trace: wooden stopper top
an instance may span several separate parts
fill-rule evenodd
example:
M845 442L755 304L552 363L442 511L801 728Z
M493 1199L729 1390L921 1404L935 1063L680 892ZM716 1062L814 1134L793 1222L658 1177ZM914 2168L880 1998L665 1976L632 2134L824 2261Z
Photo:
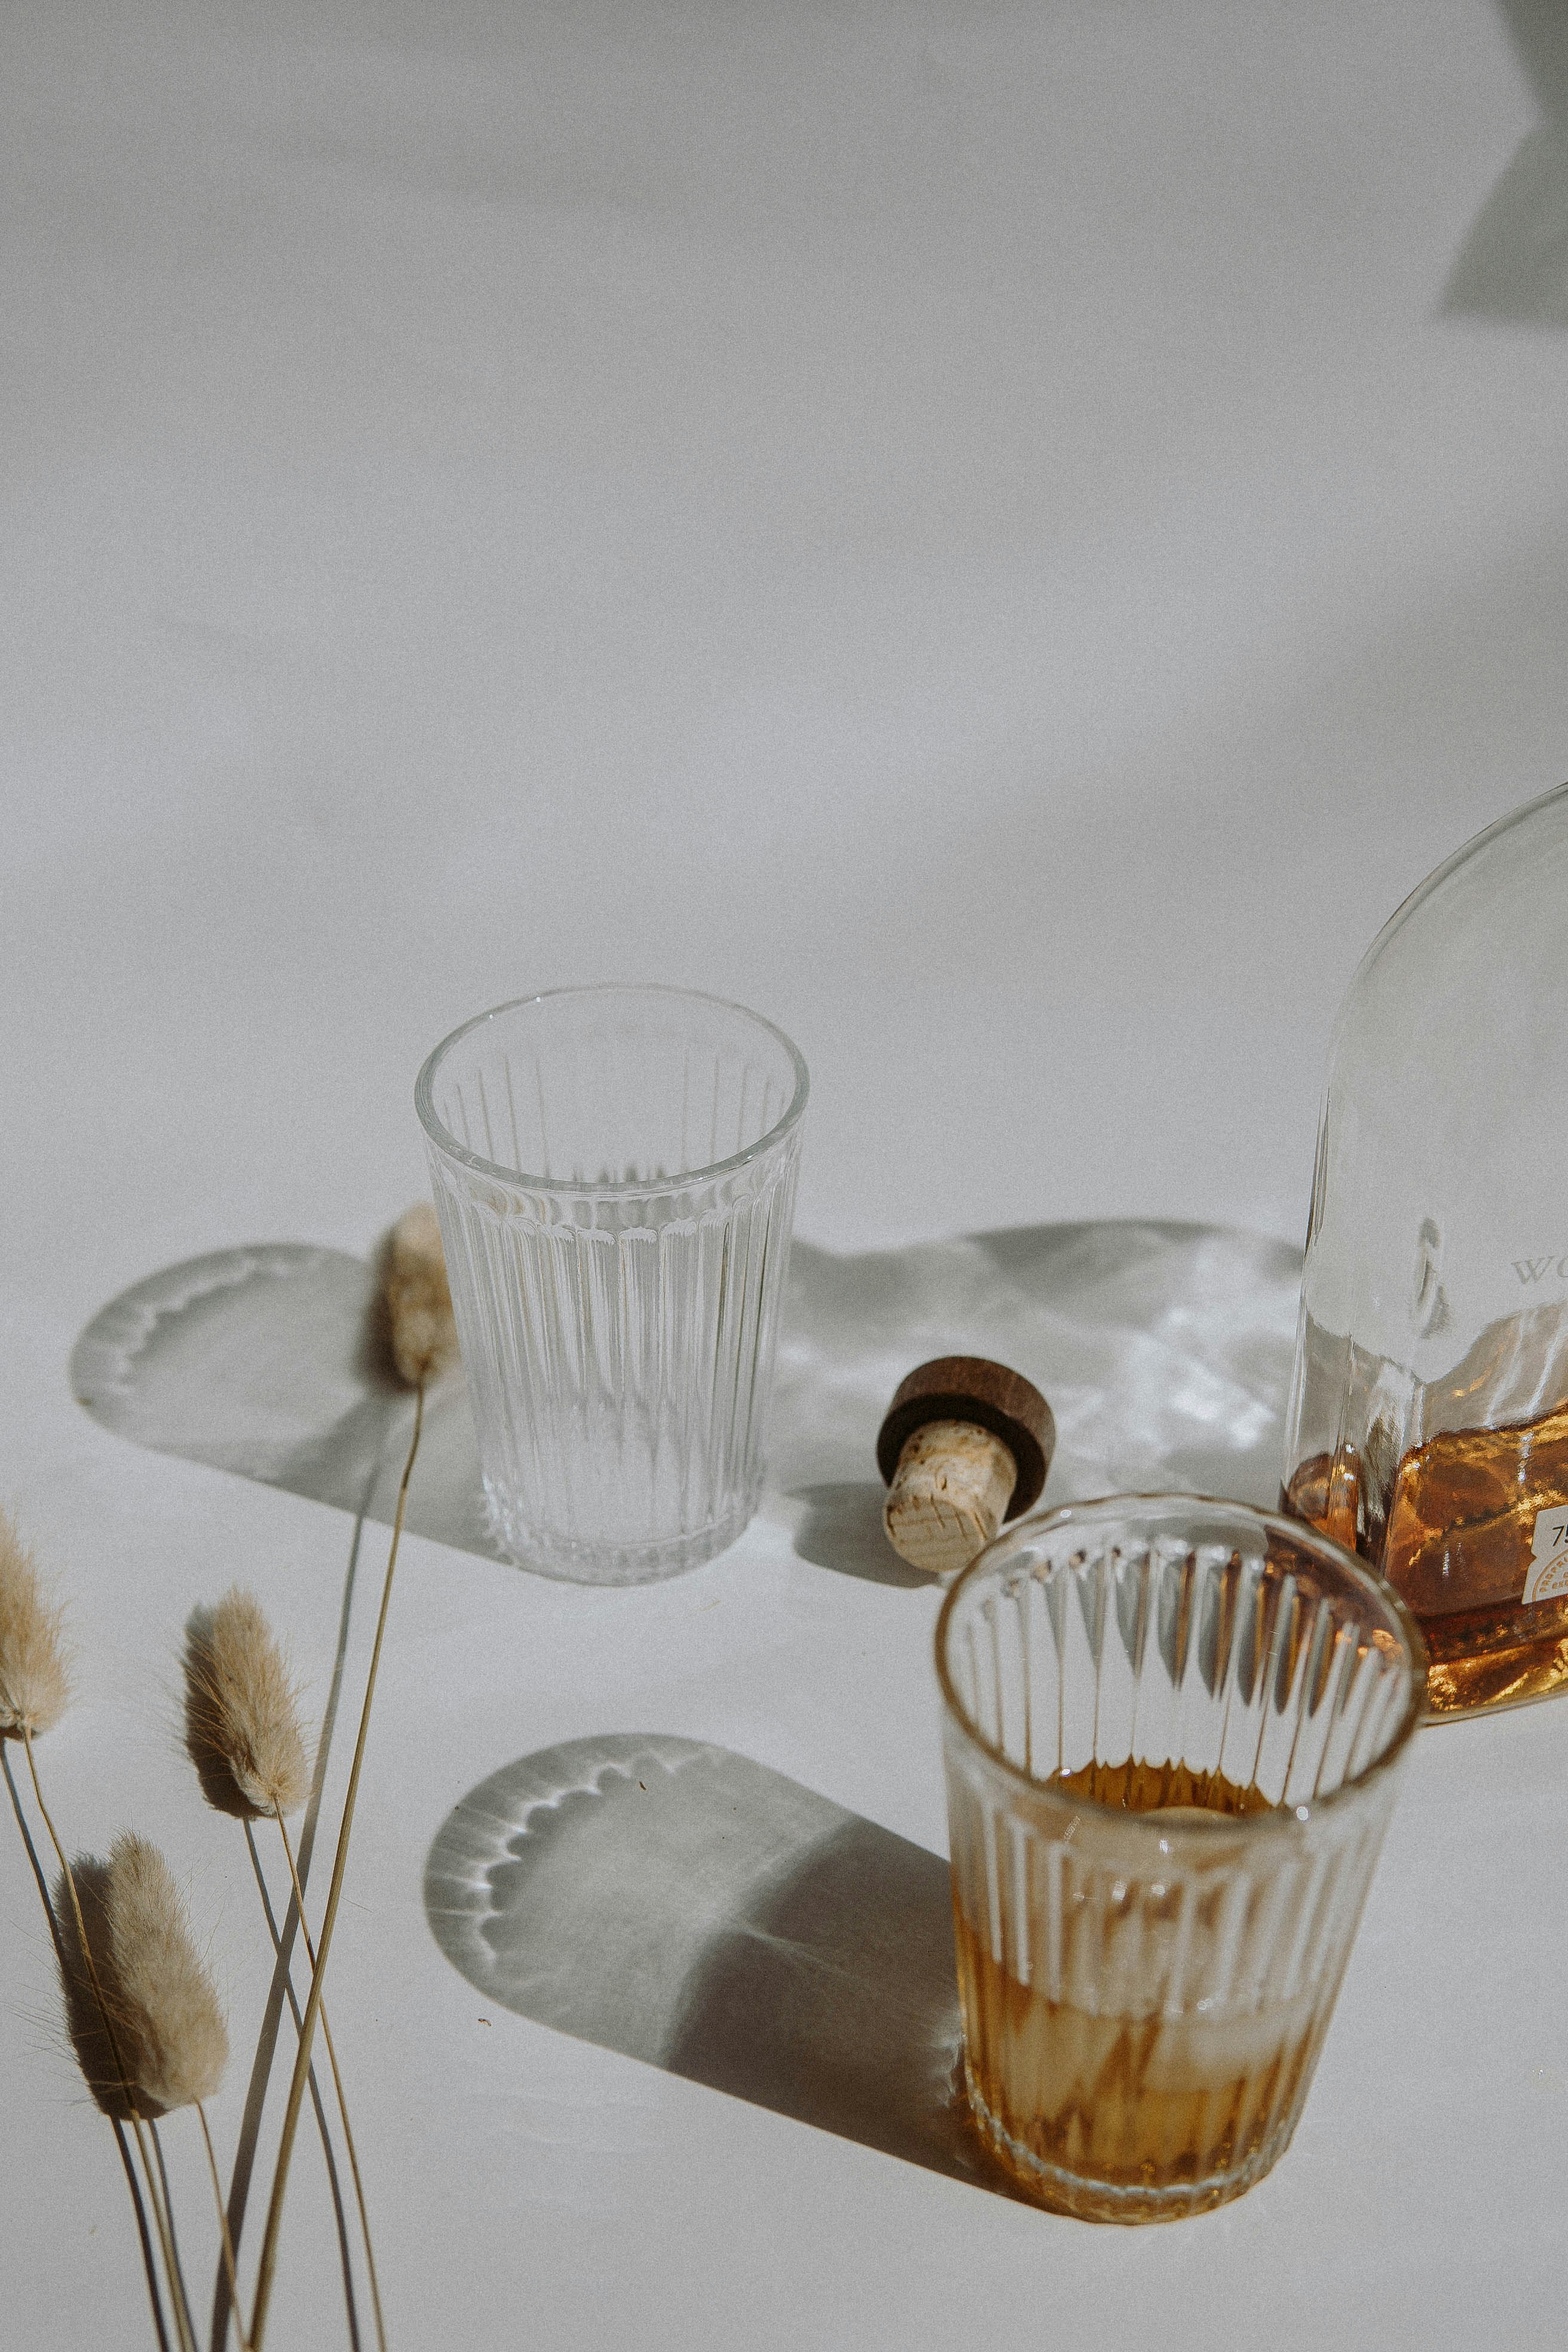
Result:
M992 1432L1006 1444L1017 1464L1017 1478L1004 1517L1010 1519L1029 1507L1042 1493L1055 1443L1054 1419L1046 1399L1024 1376L991 1360L948 1356L919 1366L900 1382L883 1422L877 1444L877 1458L884 1483L891 1486L906 1440L921 1425L937 1421L968 1422Z

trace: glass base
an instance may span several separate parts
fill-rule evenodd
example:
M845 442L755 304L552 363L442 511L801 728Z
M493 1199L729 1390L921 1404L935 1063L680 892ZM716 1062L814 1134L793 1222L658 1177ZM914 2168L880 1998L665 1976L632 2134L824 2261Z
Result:
M531 1571L562 1580L620 1588L669 1579L707 1561L736 1542L755 1513L756 1496L747 1496L722 1518L699 1529L637 1545L617 1545L558 1536L530 1523L485 1480L487 1526L493 1540L510 1561Z
M1085 2221L1132 2225L1184 2219L1207 2211L1242 2195L1269 2171L1289 2145L1296 2119L1294 2113L1240 2168L1203 2179L1159 2186L1113 2184L1078 2176L1045 2163L1010 2135L987 2106L966 2063L963 2071L970 2107L984 2142L1028 2200L1059 2214Z

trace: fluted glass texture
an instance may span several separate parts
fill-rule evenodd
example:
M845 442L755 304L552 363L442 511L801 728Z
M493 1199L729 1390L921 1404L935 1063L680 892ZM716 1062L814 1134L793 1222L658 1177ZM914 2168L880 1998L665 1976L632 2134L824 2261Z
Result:
M1269 2168L1287 2147L1310 2084L1392 1806L1398 1769L1420 1710L1421 1637L1402 1604L1336 1545L1289 1521L1230 1503L1171 1496L1111 1498L1020 1520L972 1564L947 1597L938 1632L966 2087L980 2132L1017 2182L1041 2202L1086 2218L1142 2222L1199 2211L1237 2195Z
M772 1024L721 1001L672 989L606 987L557 992L500 1007L461 1028L429 1057L417 1087L492 1530L508 1557L548 1575L626 1584L673 1574L719 1552L742 1532L758 1501L807 1080L801 1055Z
M1283 1474L1289 1507L1366 1557L1419 1618L1431 1658L1427 1704L1435 1713L1463 1713L1543 1697L1568 1686L1568 1221L1562 1191L1568 1098L1568 975L1558 950L1568 898L1568 785L1492 824L1432 874L1395 913L1363 960L1336 1021L1321 1122Z

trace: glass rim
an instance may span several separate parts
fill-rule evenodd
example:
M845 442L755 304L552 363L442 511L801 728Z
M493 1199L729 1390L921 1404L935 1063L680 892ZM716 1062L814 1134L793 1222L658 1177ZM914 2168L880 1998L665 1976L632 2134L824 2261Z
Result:
M439 1042L422 1064L415 1085L415 1108L430 1143L443 1154L468 1169L508 1187L566 1196L632 1201L679 1192L739 1170L770 1153L801 1120L809 1093L809 1071L800 1050L777 1024L745 1006L716 995L668 983L605 982L541 991L503 1002L468 1018ZM478 1154L453 1136L436 1110L432 1093L437 1070L447 1055L475 1030L507 1014L560 999L615 996L667 999L713 1007L740 1016L780 1043L791 1059L795 1080L793 1097L780 1118L756 1142L721 1160L674 1175L639 1181L562 1179L519 1171Z
M1157 1811L1141 1812L1075 1792L1069 1794L1018 1765L985 1738L970 1718L956 1692L945 1658L950 1624L964 1589L998 1563L996 1556L1058 1528L1119 1512L1128 1517L1159 1505L1199 1506L1235 1514L1314 1553L1343 1570L1387 1613L1403 1641L1410 1674L1405 1708L1387 1743L1378 1755L1333 1790L1296 1805L1271 1806L1252 1813L1215 1816L1215 1825L1246 1836L1287 1832L1355 1800L1399 1761L1424 1717L1427 1652L1417 1622L1399 1595L1343 1546L1302 1521L1232 1498L1170 1489L1089 1498L1036 1511L1011 1523L958 1574L945 1595L934 1633L935 1667L946 1720L987 1764L1033 1797L1100 1823L1129 1827L1133 1834L1169 1838L1173 1831Z

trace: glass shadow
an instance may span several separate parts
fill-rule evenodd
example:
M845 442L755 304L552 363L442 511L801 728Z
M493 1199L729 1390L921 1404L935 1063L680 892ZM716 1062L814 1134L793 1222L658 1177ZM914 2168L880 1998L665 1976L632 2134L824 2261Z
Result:
M955 2074L961 2040L947 1863L749 1758L721 1747L666 1735L619 1734L573 1741L515 1760L476 1787L450 1813L429 1849L425 1881L426 1916L441 1950L484 1997L522 2016L886 2153L1009 2195L974 2137Z
M924 1585L885 1541L874 1441L891 1391L913 1364L947 1352L988 1355L1018 1367L1050 1397L1059 1433L1046 1500L1061 1501L1136 1487L1205 1491L1270 1505L1279 1494L1283 1409L1294 1343L1301 1254L1287 1244L1248 1233L1152 1220L1033 1226L842 1255L797 1240L792 1250L770 1432L770 1475L759 1517L783 1529L797 1558L885 1585ZM142 1445L214 1465L389 1524L413 1408L407 1393L387 1381L379 1349L374 1265L339 1250L277 1242L216 1252L157 1272L102 1307L79 1338L70 1364L75 1395L101 1424ZM499 1559L488 1530L466 1384L456 1370L432 1392L407 1523L419 1535Z

